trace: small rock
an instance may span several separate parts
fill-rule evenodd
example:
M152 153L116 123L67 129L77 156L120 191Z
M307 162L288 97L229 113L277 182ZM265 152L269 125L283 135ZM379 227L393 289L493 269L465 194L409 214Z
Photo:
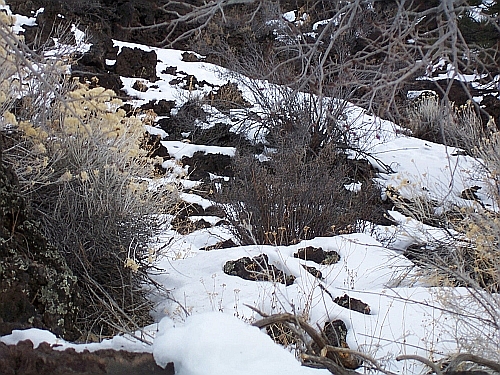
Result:
M303 268L315 277L319 279L321 279L323 278L322 275L321 271L320 271L314 267L303 265L302 266Z
M238 276L246 280L278 282L288 286L294 283L295 277L292 275L287 275L282 271L276 268L275 266L268 263L268 258L266 254L261 254L251 259L247 256L236 260L227 261L224 265L223 272L229 275Z
M346 293L343 296L335 298L334 301L338 305L351 310L359 312L363 314L369 315L371 311L369 305L357 299L349 297Z
M472 187L465 189L461 192L461 197L462 199L479 201L481 200L477 194L477 192L482 188L478 186L472 186Z
M312 246L307 246L309 247L299 249L294 255L295 258L304 259L302 260L312 261L318 264L329 265L336 263L340 260L340 256L337 252L333 251L329 251L325 252L321 247L316 248Z
M213 245L208 246L201 248L200 249L200 250L205 251L217 250L221 249L232 248L238 246L232 239L227 239L227 240L219 242Z
M182 61L187 62L197 62L202 61L196 54L188 52L184 52L183 54L182 52Z
M133 85L132 88L140 92L145 92L148 90L148 86L143 82L139 80L136 80Z
M176 75L177 71L177 67L175 66L170 66L166 68L160 73L165 74L172 75Z

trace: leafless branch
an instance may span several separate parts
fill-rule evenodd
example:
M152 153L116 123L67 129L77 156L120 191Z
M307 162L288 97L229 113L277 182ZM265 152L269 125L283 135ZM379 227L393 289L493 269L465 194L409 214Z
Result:
M401 355L395 358L399 361L404 360L416 360L426 365L432 369L436 374L437 375L443 375L443 373L435 363L423 357L416 355Z

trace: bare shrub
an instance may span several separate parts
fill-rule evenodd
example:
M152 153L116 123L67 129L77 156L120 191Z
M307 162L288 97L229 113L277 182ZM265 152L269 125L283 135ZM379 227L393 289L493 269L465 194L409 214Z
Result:
M220 193L228 216L238 229L238 233L243 243L291 244L307 238L344 232L352 232L360 229L362 219L370 219L370 206L362 203L372 193L374 197L378 193L374 187L368 184L363 191L356 194L346 189L345 185L351 182L349 175L349 162L345 155L336 148L333 142L314 152L310 146L311 136L307 129L296 124L297 128L292 131L275 134L275 148L268 161L261 162L254 156L237 156L234 162L235 178Z
M221 86L220 86L218 90L207 95L205 99L207 101L214 107L223 112L229 112L230 109L239 108L251 107L251 104L242 96L242 92L239 89L237 84L229 82Z

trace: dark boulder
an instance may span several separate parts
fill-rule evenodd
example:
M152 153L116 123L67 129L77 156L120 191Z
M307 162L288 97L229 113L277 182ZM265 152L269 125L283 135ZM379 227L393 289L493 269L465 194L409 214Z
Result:
M316 248L312 246L307 246L309 247L299 249L296 254L295 252L293 257L305 260L312 261L318 264L328 265L336 263L339 261L340 257L338 253L334 251L325 251L320 247Z
M361 300L349 297L346 293L343 296L335 298L334 301L337 304L345 308L362 313L363 314L369 315L371 312L369 305L361 301Z
M154 83L158 78L156 74L157 55L155 51L144 51L138 48L123 47L117 57L115 65L115 73L121 76L146 79Z
M232 177L234 173L231 167L231 157L227 155L206 153L198 151L191 157L183 157L181 162L185 165L189 165L189 179L194 180L200 180L208 178L210 173L220 176Z
M201 248L200 249L200 250L207 251L223 249L231 248L239 246L231 239L228 239L217 243L213 245L208 246Z
M141 106L141 110L145 111L148 110L153 110L157 116L170 116L171 111L175 106L176 102L173 100L169 100L161 99L156 101L152 100L149 102Z

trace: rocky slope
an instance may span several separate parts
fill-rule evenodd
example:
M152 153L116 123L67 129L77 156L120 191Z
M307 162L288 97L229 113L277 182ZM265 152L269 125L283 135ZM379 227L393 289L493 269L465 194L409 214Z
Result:
M69 339L77 339L78 333L73 326L78 307L78 295L74 289L75 280L63 260L44 238L16 190L16 178L9 169L2 165L0 161L0 335L9 333L13 329L31 327L36 327L48 329ZM47 39L54 24L77 21L89 28L90 41L93 45L89 53L79 57L72 68L73 75L89 82L93 76L98 77L98 84L119 93L122 86L119 76L142 78L155 81L156 54L125 48L120 53L113 47L112 38L153 45L162 39L161 30L144 32L127 30L127 26L137 26L162 22L165 18L156 9L159 5L157 1L149 0L85 2L71 1L55 1L48 3L42 0L23 1L9 0L13 12L30 16L42 6L46 10L37 16L38 27L27 28L25 35L27 43L35 47L36 34L41 32L41 40ZM93 373L132 373L134 367L131 363L153 366L148 355L132 357L123 353L102 353L78 355L68 352L60 353L46 347L33 351L28 343L22 343L15 347L0 346L0 355L6 368L18 366L17 371L28 373L43 361L46 374L55 369L56 364L67 363L66 368L78 367L82 371ZM190 177L196 179L206 178L209 172L227 175L229 160L196 159L197 155L183 162L196 166L196 174ZM152 109L159 115L169 115L173 104L159 101L145 106L143 110ZM500 108L499 101L491 95L485 102L485 107L499 124ZM455 85L449 97L462 104L468 99L463 94L463 87ZM433 84L426 82L408 82L407 89L431 89ZM230 135L226 128L217 132L218 141L222 145L234 144L236 140L225 141L222 137ZM295 9L302 4L288 2L288 9ZM151 367L151 373L173 373L171 369L159 372ZM107 65L106 59L117 61L113 66ZM163 126L173 129L166 118ZM83 368L77 363L86 363ZM58 14L65 14L64 20ZM177 133L181 134L183 129L179 129Z

